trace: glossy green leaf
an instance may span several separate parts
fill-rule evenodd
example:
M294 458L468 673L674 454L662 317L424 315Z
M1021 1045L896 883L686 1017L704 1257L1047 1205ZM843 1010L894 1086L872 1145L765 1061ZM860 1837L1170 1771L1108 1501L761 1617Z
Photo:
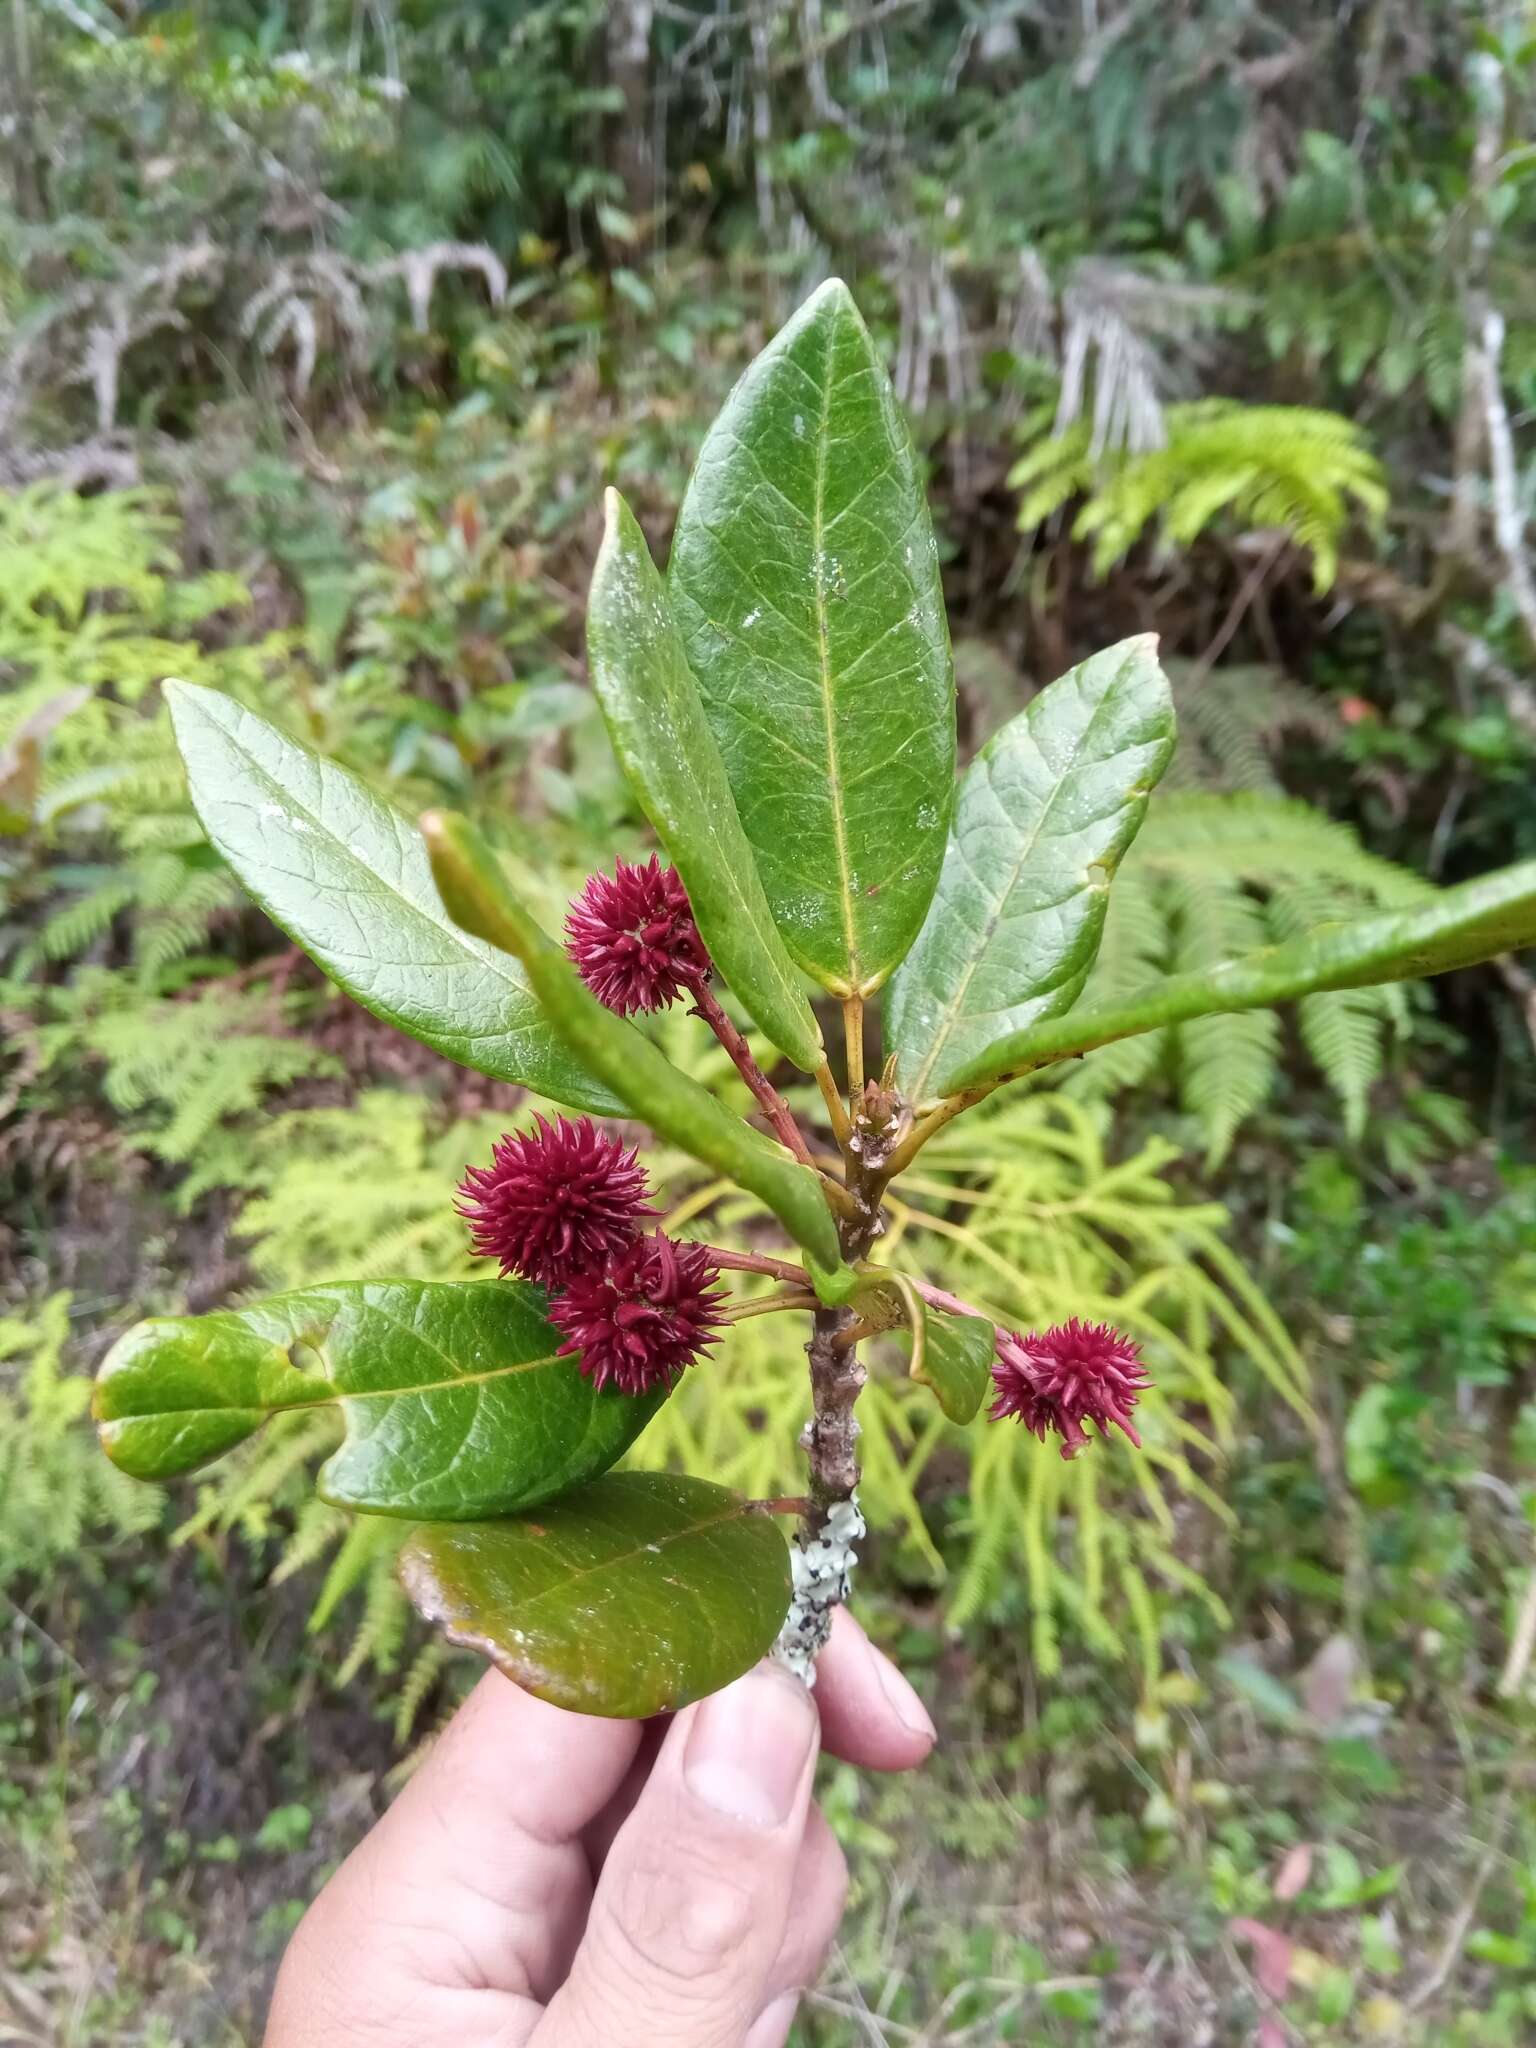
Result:
M413 1532L401 1557L401 1575L413 1603L452 1640L482 1652L519 1686L564 1709L612 1717L642 1718L677 1709L723 1686L752 1666L774 1642L791 1599L788 1548L772 1518L749 1510L739 1496L697 1478L626 1473L610 1475L529 1516L473 1523L427 1524Z
M878 354L845 285L834 279L815 293L746 372L706 439L678 519L668 579L676 616L776 920L792 956L830 990L870 992L882 982L916 937L938 878L952 797L955 726L953 678L933 530L909 436Z
M463 818L435 812L421 820L434 874L448 912L470 932L518 956L553 1028L587 1068L611 1086L635 1115L663 1137L757 1196L816 1259L829 1268L841 1262L836 1228L816 1175L728 1111L715 1097L678 1069L629 1021L607 1010L587 990L566 956L509 889L487 847Z
M1174 717L1168 686L1156 658L1156 639L1149 635L1130 639L1092 657L1048 687L986 744L963 779L938 889L917 943L894 977L888 1003L888 1045L897 1052L899 1085L917 1105L945 1096L1003 1040L1071 1008L1099 951L1110 879L1141 823L1148 797L1173 751Z
M974 1419L990 1389L996 1334L994 1326L983 1318L949 1313L926 1302L921 1332L914 1323L910 1377L930 1388L947 1418L963 1426Z
M1528 861L1439 892L1429 902L1347 923L1322 926L1301 938L1240 957L1210 971L1171 977L1120 1003L1078 1013L1027 1029L994 1045L958 1077L958 1086L985 1085L1130 1036L1201 1017L1264 1007L1323 991L1363 987L1442 973L1536 944L1536 861Z
M582 1069L547 1025L515 961L467 936L445 914L414 824L350 771L327 760L224 694L175 680L165 690L194 805L210 840L265 912L364 1008L458 1063L501 1080L521 1084L562 1103L608 1115L619 1112L621 1103Z
M861 1318L878 1329L906 1329L911 1342L909 1377L930 1389L948 1419L964 1426L974 1419L989 1388L996 1331L986 1319L944 1311L929 1303L909 1276L878 1267L861 1269L861 1287L855 1298Z
M589 668L615 751L686 887L697 923L717 968L773 1043L805 1071L813 1072L825 1059L820 1030L773 918L720 755L673 619L668 596L634 516L616 491L607 491L606 530L593 578L588 615Z
M113 1463L138 1478L166 1481L243 1442L276 1413L330 1403L338 1407L345 1439L318 1475L319 1492L337 1505L406 1517L469 1518L534 1505L606 1471L633 1442L665 1397L598 1392L570 1358L556 1356L562 1336L545 1319L543 1293L516 1281L460 1284L417 1281L360 1282L317 1287L198 1317L150 1319L135 1326L111 1349L98 1374L94 1405L102 1442Z

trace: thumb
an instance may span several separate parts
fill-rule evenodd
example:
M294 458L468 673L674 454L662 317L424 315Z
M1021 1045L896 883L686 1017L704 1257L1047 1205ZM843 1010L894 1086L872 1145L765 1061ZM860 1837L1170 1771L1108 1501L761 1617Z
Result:
M539 2048L635 2048L664 2041L671 2048L741 2048L770 1996L770 1975L786 1934L795 1872L806 1824L818 1739L818 1715L800 1681L766 1663L675 1718L642 1794L609 1851L572 1970L534 2037Z

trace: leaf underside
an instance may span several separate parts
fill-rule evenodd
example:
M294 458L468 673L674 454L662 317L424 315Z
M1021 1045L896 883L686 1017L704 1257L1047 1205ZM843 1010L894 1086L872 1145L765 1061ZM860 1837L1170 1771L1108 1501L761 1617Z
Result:
M911 1276L884 1268L862 1268L855 1299L861 1319L873 1331L904 1331L910 1343L909 1378L930 1389L946 1417L963 1426L974 1419L990 1386L996 1331L985 1318L951 1313L929 1303Z
M318 1474L319 1493L336 1505L399 1517L471 1518L530 1506L603 1473L629 1448L665 1395L636 1397L594 1389L572 1358L556 1356L561 1336L545 1319L543 1293L520 1282L503 1280L460 1284L402 1280L323 1285L200 1317L150 1319L126 1333L102 1363L93 1404L103 1445L115 1464L136 1477L164 1481L192 1469L247 1438L275 1413L334 1403L344 1428L344 1441Z
M497 1079L524 1085L558 1102L602 1114L622 1113L622 1102L578 1064L547 1025L517 963L457 929L443 908L415 825L350 771L324 758L230 698L198 685L173 681L164 686L194 805L207 836L263 910L364 1008L457 1063Z
M1070 1008L1081 992L1097 953L1111 878L1145 815L1147 798L1172 754L1175 716L1152 636L1139 636L1095 655L1048 687L987 743L964 776L938 888L915 947L893 977L888 1006L888 1041L897 1053L899 1085L918 1106L948 1094L967 1070L988 1059L992 1044Z
M926 1303L921 1333L914 1323L910 1376L931 1390L945 1415L952 1421L963 1426L975 1419L990 1389L996 1333L993 1325L981 1317L952 1314Z
M679 515L668 578L676 618L774 914L791 956L835 993L869 992L881 983L917 935L939 872L953 791L955 720L953 676L932 523L909 436L879 357L846 287L834 279L815 293L746 372L706 439Z
M608 1717L641 1718L677 1709L723 1686L751 1667L770 1648L789 1606L790 1580L787 1544L771 1518L749 1511L739 1496L697 1478L626 1473L609 1475L528 1516L472 1523L425 1524L412 1533L401 1556L401 1576L413 1603L453 1641L479 1650L519 1686L561 1708Z

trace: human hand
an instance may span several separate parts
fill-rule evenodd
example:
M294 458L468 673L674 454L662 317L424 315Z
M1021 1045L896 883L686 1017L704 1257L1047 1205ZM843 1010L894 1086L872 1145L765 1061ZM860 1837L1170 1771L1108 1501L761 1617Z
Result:
M843 1610L820 1660L815 1695L767 1664L666 1721L644 1724L573 1715L535 1700L494 1671L484 1677L393 1806L322 1891L297 1930L279 1972L264 2048L660 2048L782 2048L801 1988L814 1981L842 1914L846 1877L841 1851L810 1795L818 1746L861 1766L907 1769L927 1756L934 1732L918 1696Z

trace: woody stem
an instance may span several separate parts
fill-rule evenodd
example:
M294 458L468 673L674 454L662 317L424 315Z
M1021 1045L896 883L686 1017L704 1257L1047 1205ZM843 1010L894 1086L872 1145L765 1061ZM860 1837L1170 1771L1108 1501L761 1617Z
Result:
M810 1496L795 1539L792 1604L776 1646L775 1656L811 1684L817 1656L828 1637L834 1612L847 1598L856 1545L865 1528L855 1499L859 1476L855 1404L867 1376L857 1354L857 1312L846 1306L817 1307L808 1349L813 1411L801 1437L810 1472ZM864 1258L876 1234L881 1187L878 1170L849 1155L849 1188L857 1213L841 1218L838 1231L844 1260L855 1265Z

